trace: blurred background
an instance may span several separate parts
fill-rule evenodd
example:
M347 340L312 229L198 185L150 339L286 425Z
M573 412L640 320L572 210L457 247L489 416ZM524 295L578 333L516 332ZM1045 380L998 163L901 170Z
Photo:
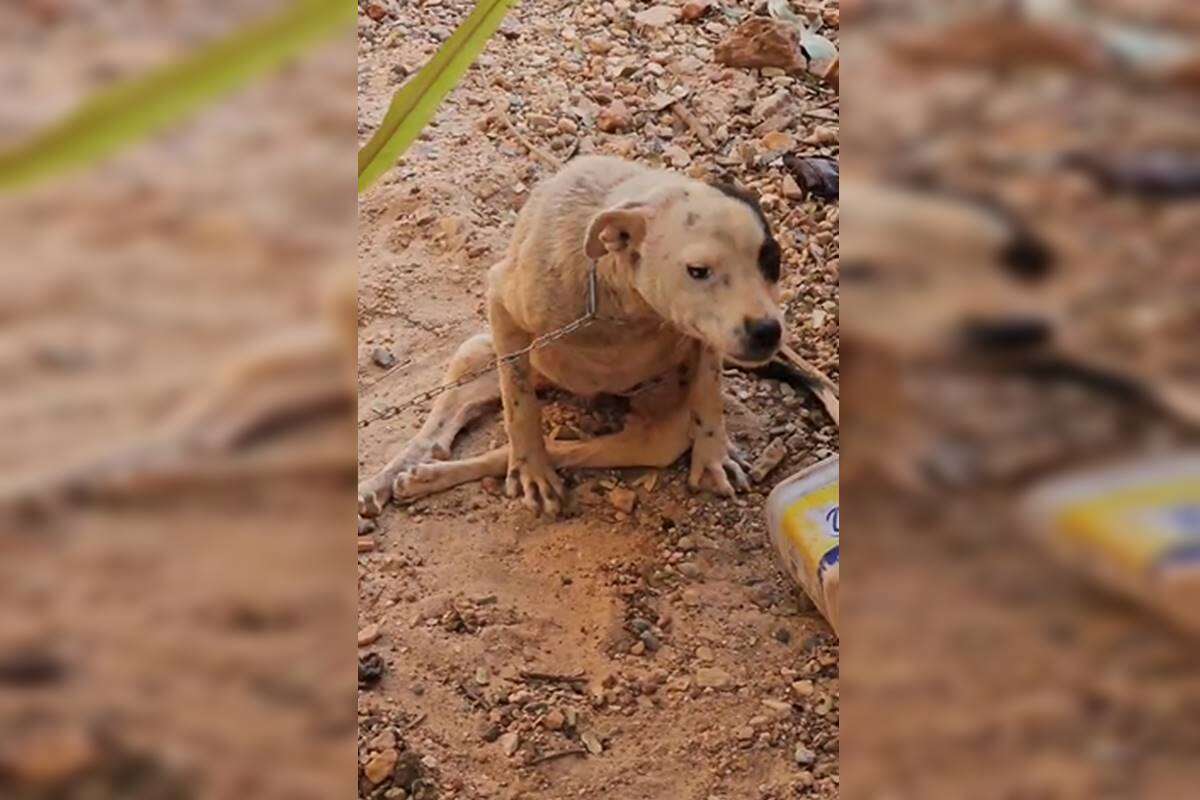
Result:
M1200 6L1186 0L1033 0L1001 2L845 2L842 7L846 83L842 132L841 319L845 416L842 500L848 525L842 613L842 787L846 798L1177 798L1194 795L1200 773L1200 660L1197 645L1196 509L1200 502L1197 466L1176 460L1196 451L1200 406L1200 71ZM1029 499L1068 478L1108 499L1098 513L1076 514L1069 529ZM1148 555L1149 529L1168 517L1177 521L1173 546L1184 566L1169 571ZM1128 514L1112 498L1129 484L1148 505ZM1098 482L1091 474L1120 469L1120 479Z
M355 567L349 523L354 516L354 414L346 330L353 339L355 50L348 25L279 69L104 162L0 195L0 610L0 796L20 798L330 798L354 794ZM9 151L105 88L136 78L291 5L281 0L124 0L12 0L0 5L0 151Z

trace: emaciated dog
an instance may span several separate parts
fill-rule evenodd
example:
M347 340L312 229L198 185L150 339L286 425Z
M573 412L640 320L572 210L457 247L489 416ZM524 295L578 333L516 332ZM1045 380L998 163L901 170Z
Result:
M558 468L667 467L691 448L690 488L705 487L727 496L748 487L743 463L726 433L721 383L725 359L749 366L766 364L779 350L785 329L777 298L781 251L755 198L736 187L706 183L608 157L576 158L533 192L520 213L506 257L490 269L488 285L489 334L481 334L462 344L448 368L446 383L485 367L495 357L521 353L482 377L440 395L418 435L385 468L359 486L360 514L376 516L389 498L411 499L489 476L505 477L509 497L521 495L529 509L553 516L561 512L565 494ZM545 441L537 389L553 386L579 396L633 395L626 427L618 433L582 441ZM453 441L464 426L483 412L500 397L509 444L475 457L447 461ZM597 277L598 318L586 326L529 352L521 352L538 338L570 323L584 314L593 262Z

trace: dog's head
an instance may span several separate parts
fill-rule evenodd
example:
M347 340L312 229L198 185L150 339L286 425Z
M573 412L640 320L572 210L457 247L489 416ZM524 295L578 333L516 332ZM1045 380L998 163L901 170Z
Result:
M586 253L592 259L612 253L641 297L664 319L733 360L758 365L772 359L783 339L783 316L777 304L781 254L761 207L752 195L736 187L692 182L658 190L643 199L624 202L595 215L586 237Z

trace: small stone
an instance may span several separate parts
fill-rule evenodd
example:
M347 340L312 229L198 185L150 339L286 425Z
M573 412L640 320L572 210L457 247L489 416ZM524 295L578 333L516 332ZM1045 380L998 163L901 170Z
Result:
M632 115L628 109L622 101L615 101L603 109L597 117L596 123L599 130L606 133L616 133L628 130L632 125Z
M488 743L491 743L497 741L501 734L501 729L496 723L486 723L483 728L480 735L482 740Z
M760 140L761 149L765 152L788 152L794 148L794 141L792 136L782 131L773 131L764 135Z
M538 113L528 113L525 118L526 122L532 127L542 130L549 130L557 127L558 121L551 116Z
M693 0L693 2L689 2L684 5L680 12L680 18L687 22L695 21L705 16L712 9L713 5L712 0Z
M784 197L791 200L804 200L806 193L793 176L789 174L784 177L781 190Z
M677 565L677 570L683 575L691 579L699 578L701 572L698 566L690 562L684 562Z
M780 91L758 101L754 106L752 116L757 120L766 120L781 114L794 105L793 95L785 89Z
M816 754L800 743L797 743L794 752L794 759L796 763L802 766L808 766L814 764L816 760Z
M598 55L605 55L611 51L613 45L609 40L599 37L592 37L585 40L585 44L589 52Z
M361 536L369 535L375 531L377 526L373 519L360 517L358 520L358 535Z
M677 145L671 145L664 150L663 153L672 165L678 168L683 168L689 165L692 160L691 156L681 147Z
M814 691L814 685L812 680L805 679L794 682L792 686L793 692L799 697L807 697L812 695Z
M736 738L740 741L746 742L752 740L755 736L755 732L753 728L747 725L738 727L735 731Z
M366 15L375 22L382 22L389 14L388 9L382 4L378 2L369 2L366 6L365 11Z
M511 757L517 750L520 744L519 734L515 732L509 732L499 737L499 743L504 754Z
M788 644L791 640L791 633L786 628L780 627L773 632L774 639L783 644Z
M542 720L542 724L546 729L556 731L560 730L564 727L565 721L565 717L563 713L557 709L551 709Z
M380 682L385 671L385 663L382 657L377 653L368 653L360 658L358 664L358 684L360 689L369 690Z
M711 663L714 657L712 650L706 646L697 647L695 654L697 659L698 660L703 663Z
M373 362L381 368L388 369L396 364L396 358L391 352L383 348L375 348L372 353L371 357Z
M750 471L750 477L756 483L761 483L783 460L787 455L787 449L782 439L776 437L768 445L766 449L762 452Z
M790 713L793 707L791 703L769 699L764 699L761 704L776 713L785 715Z
M715 49L714 54L717 62L726 66L749 69L760 68L780 68L787 71L801 71L807 68L807 61L802 54L799 44L799 31L790 24L763 17L751 17L735 27Z
M677 21L680 11L673 6L657 5L638 13L633 17L636 24L647 27L663 27Z
M368 747L373 750L382 751L396 748L396 740L395 733L390 729L382 732L376 736L368 743Z
M618 486L610 490L608 498L613 507L624 513L629 514L633 512L637 502L637 494L632 490Z
M839 133L837 129L829 126L818 126L814 130L810 140L819 145L829 145L836 144L839 140Z
M649 631L641 633L641 642L644 646L647 652L655 652L659 650L661 645L657 638Z
M630 653L634 655L643 655L646 649L645 645L643 641L639 640L630 648Z
M359 647L367 646L377 641L381 638L382 632L379 625L372 623L359 630L357 637L357 642Z
M580 739L588 751L593 755L600 755L603 751L603 746L599 738L596 734L590 731L586 731L580 735Z
M399 753L393 748L381 752L372 757L364 766L364 775L372 785L378 785L392 775L399 758Z
M566 134L573 135L578 132L578 125L573 119L563 117L565 118L560 119L557 126L559 132Z
M723 670L713 667L702 667L695 672L695 684L701 688L706 688L723 689L729 687L732 682L732 676Z

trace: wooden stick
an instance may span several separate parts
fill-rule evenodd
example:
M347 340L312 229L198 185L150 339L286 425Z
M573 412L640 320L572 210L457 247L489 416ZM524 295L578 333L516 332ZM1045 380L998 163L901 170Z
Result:
M716 151L717 147L706 127L679 101L675 101L670 107L675 115L689 128L705 148L710 151Z

